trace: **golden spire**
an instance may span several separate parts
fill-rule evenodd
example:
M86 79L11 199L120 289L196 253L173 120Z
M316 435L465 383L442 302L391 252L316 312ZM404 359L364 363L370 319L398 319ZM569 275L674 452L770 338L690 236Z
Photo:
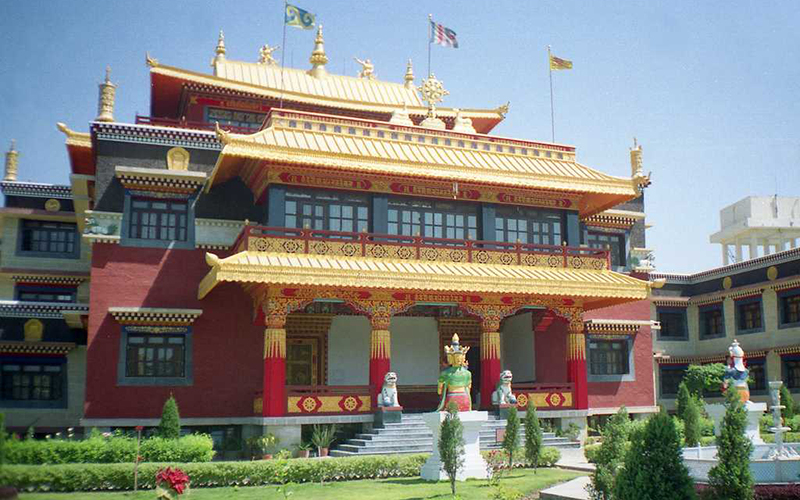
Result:
M405 88L410 89L415 89L414 82L414 76L412 64L412 60L410 58L407 63L407 67L406 72L404 77L405 83Z
M215 76L216 74L216 63L221 62L225 60L226 50L223 30L220 30L217 45L215 49L215 56L211 62L211 66L215 68Z
M15 147L15 141L16 140L12 139L10 149L6 152L5 163L5 175L3 181L17 181L18 162L18 158L19 154Z
M110 81L110 75L111 69L107 65L106 70L105 81L99 84L99 91L98 114L94 121L107 122L113 122L114 118L113 114L114 112L116 85Z
M323 27L321 23L318 27L314 48L311 56L309 60L312 65L312 68L309 72L310 75L317 78L323 78L328 75L325 66L327 64L328 60L324 47L324 42L322 30Z
M643 176L642 163L642 149L634 136L634 146L630 150L630 156L632 177L639 177Z

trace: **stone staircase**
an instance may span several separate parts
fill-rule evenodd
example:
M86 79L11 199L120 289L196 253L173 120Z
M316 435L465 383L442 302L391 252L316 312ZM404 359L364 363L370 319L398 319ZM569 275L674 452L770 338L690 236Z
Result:
M433 436L424 423L420 415L410 414L403 414L402 423L388 423L369 432L356 434L354 438L348 440L330 451L330 456L357 456L381 454L408 453L431 453L433 446ZM506 422L493 415L489 415L489 419L484 425L480 433L480 444L482 450L497 449L501 447L501 443L496 440L497 430L505 428ZM566 438L556 437L554 433L543 433L543 445L559 448L580 448L580 443L576 441L571 441ZM524 429L520 428L521 446L524 442Z

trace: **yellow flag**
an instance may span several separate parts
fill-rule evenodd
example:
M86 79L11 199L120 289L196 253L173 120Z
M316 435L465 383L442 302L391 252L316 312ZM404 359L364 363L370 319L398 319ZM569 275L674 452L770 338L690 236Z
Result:
M573 68L573 63L569 60L563 59L550 55L550 70L568 70Z

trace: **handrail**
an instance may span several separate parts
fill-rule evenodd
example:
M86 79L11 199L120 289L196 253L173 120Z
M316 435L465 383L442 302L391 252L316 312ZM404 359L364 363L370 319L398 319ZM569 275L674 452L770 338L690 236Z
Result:
M311 385L286 385L287 394L355 394L366 395L370 394L370 386L341 386Z

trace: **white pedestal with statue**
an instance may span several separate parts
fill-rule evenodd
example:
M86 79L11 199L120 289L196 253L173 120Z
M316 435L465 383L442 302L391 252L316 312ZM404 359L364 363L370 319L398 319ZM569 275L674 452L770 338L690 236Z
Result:
M458 472L456 479L460 481L473 478L482 479L487 478L487 465L480 452L480 431L483 425L488 419L488 411L467 411L458 413L458 417L462 423L465 446L464 462L463 466ZM441 426L448 412L433 412L423 414L422 419L433 434L433 451L421 470L421 479L429 481L436 481L448 479L447 475L443 470L438 448Z
M755 403L748 400L744 405L747 415L747 421L745 435L751 440L753 444L763 444L764 442L760 435L759 426L760 417L766 412L767 408L766 403ZM726 407L722 404L706 404L705 407L707 413L714 423L716 436L719 437L721 429L721 424L726 412Z

